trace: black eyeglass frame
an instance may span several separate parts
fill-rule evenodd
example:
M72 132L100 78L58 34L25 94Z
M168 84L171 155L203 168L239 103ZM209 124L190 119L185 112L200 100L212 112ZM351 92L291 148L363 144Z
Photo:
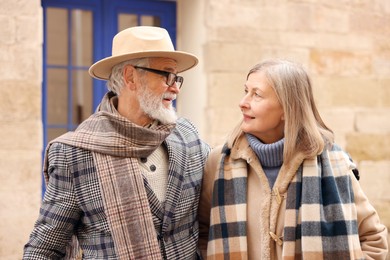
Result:
M170 87L176 82L179 89L181 88L183 83L184 79L182 76L178 76L177 74L167 71L164 71L150 68L138 66L134 66L134 68L139 69L140 69L157 74L166 77L166 84Z

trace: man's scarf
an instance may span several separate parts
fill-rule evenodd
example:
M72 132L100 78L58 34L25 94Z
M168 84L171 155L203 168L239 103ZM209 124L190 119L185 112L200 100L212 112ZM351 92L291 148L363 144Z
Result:
M152 153L165 139L174 127L174 124L164 125L156 125L150 128L146 128L138 126L129 121L118 113L115 108L116 96L109 92L103 99L96 112L80 125L74 132L70 132L52 141L63 143L91 151L94 159L105 211L110 229L114 242L116 253L119 259L162 259L158 243L147 196L137 158L146 157ZM47 172L48 164L46 151L44 171L47 183L49 176Z
M284 240L278 239L279 244L283 246L282 257L287 260L300 259L364 259L360 245L358 233L357 215L349 171L351 170L342 151L334 145L330 151L326 150L315 158L305 160L296 173L287 190L286 210L284 224ZM247 227L246 223L247 199L247 177L246 162L242 162L242 164L229 162L230 149L225 146L222 152L222 157L219 167L219 175L214 184L212 203L208 250L208 259L247 259Z

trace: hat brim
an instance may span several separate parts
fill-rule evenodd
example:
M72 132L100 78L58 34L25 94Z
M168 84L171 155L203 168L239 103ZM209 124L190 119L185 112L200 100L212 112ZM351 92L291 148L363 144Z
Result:
M146 52L141 52L121 55L112 57L108 57L101 60L93 64L89 69L89 73L93 78L104 80L108 80L111 73L113 67L118 64L125 61L133 59L142 58L150 58L154 57L163 58L169 58L175 60L177 63L177 73L182 72L187 70L197 65L198 61L197 57L191 54L185 52L177 51L148 51Z

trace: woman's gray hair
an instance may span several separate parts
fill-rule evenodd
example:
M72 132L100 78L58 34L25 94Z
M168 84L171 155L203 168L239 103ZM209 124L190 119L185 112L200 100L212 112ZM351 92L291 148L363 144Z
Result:
M270 59L257 64L248 72L247 79L251 73L263 72L269 84L274 90L284 111L285 122L284 129L284 136L285 140L284 149L284 161L289 162L297 152L302 152L307 156L314 156L321 152L325 146L331 145L334 141L334 136L332 130L325 124L320 115L315 102L312 87L311 81L306 71L301 64L286 60Z
M138 59L134 59L120 63L116 65L112 68L112 71L109 79L106 84L108 89L109 90L117 94L118 95L120 95L121 90L125 83L124 84L123 75L123 71L124 67L128 65L137 66L148 67L149 65L149 58L142 58Z

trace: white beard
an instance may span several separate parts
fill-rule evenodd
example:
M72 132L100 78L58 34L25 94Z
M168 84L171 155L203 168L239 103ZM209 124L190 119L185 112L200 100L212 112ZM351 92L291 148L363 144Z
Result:
M168 124L176 122L177 118L176 112L172 104L167 108L165 108L162 102L164 98L171 98L172 100L176 99L176 94L166 93L162 96L157 96L152 93L147 87L147 86L143 84L142 89L139 95L139 101L141 109L151 118L159 121L163 124Z

